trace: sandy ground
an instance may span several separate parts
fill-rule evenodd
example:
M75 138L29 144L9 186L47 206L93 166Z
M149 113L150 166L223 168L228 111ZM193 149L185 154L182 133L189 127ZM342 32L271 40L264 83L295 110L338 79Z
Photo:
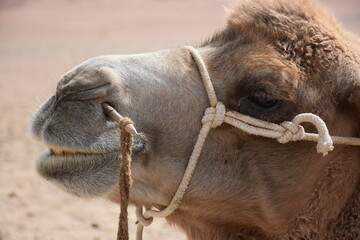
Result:
M28 126L32 115L40 103L47 99L53 92L58 78L70 68L86 59L97 55L139 53L201 42L224 25L225 17L223 6L229 6L230 2L217 0L202 1L188 0L181 1L149 0L135 0L131 1L111 0L96 1L92 0L34 0L30 1L16 0L0 0L0 221L0 240L19 240L98 239L115 239L118 211L118 207L104 200L80 199L70 196L39 177L34 169L35 159L44 149L44 145L31 139L28 133ZM360 0L323 0L326 6L334 12L346 28L360 34ZM150 228L145 229L145 239L185 239L184 235L177 230L167 225L165 221L157 220ZM135 227L131 224L131 234L134 240ZM135 221L134 215L131 215L131 223Z

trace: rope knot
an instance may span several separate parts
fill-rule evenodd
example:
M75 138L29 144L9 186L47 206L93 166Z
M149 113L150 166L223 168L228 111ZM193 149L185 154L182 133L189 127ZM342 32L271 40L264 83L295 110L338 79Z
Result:
M134 135L138 135L138 133L136 129L133 124L134 124L132 120L126 117L121 118L118 123L119 124L119 128L120 128L122 132L126 132L126 133Z
M215 128L220 126L224 121L226 112L226 109L224 105L220 102L218 102L215 107L210 107L206 109L202 122L204 124L208 122L211 122L211 128Z
M279 137L277 138L278 142L282 143L286 143L290 141L297 141L302 139L305 135L305 131L303 127L292 122L286 121L279 124L284 128L283 134Z
M133 135L138 135L138 133L136 129L133 124L134 124L132 120L128 118L122 116L112 107L106 103L103 103L102 106L106 114L110 116L112 119L118 123L119 127L122 132L126 132Z
M124 117L118 121L118 124L120 128L122 131L126 131L127 133L127 131L126 127L130 124L132 125L134 124L132 120L126 117Z

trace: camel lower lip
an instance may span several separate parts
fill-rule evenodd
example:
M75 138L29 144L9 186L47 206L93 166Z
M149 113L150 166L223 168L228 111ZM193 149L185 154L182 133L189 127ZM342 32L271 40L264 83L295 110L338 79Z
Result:
M61 173L62 174L66 173L71 174L75 172L84 172L90 169L99 168L102 166L107 166L112 165L117 167L119 159L119 152L115 151L114 152L100 153L86 153L66 155L57 155L53 154L49 151L46 151L40 155L37 162L37 169L41 175L49 179L55 178L57 176Z
M46 179L55 182L64 189L76 195L83 196L98 196L111 189L118 181L119 152L113 152L90 154L55 155L50 153L50 151L46 151L38 157L36 168L39 174ZM103 176L113 176L107 179ZM84 190L84 186L89 186L89 187Z

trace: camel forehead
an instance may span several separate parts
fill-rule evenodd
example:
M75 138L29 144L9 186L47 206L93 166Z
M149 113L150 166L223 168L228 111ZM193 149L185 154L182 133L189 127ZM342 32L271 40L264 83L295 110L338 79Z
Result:
M288 87L295 87L300 79L298 75L299 74L299 70L296 65L286 60L286 58L271 46L267 44L249 44L245 45L243 50L239 52L235 52L235 58L238 59L239 66L237 67L246 73L251 74L253 78L264 79L271 80L271 78L276 79L280 81L285 81Z

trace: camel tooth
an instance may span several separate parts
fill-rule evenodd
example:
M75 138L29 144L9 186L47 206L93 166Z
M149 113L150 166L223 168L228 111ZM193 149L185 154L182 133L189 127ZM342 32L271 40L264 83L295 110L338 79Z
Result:
M68 156L82 154L82 155L95 154L101 154L101 152L89 152L85 150L79 150L65 149L54 147L48 147L50 154L55 155L59 155L63 156L64 155ZM136 131L135 129L135 133L137 133ZM133 131L133 129L130 130Z
M138 133L136 129L133 124L128 124L127 126L126 124L125 130L129 133L133 135L138 135Z
M61 151L57 150L58 149L53 149L53 150L56 156L57 155L61 155Z
M63 150L64 155L73 155L77 152L69 150L65 150L64 152Z

